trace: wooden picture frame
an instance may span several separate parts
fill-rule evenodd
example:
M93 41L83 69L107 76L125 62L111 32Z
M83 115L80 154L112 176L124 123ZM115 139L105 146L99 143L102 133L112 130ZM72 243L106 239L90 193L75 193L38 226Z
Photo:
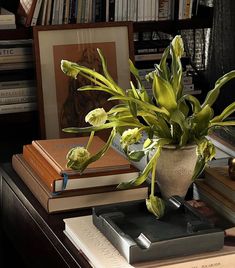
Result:
M33 33L35 45L36 72L37 76L38 98L38 104L41 134L41 138L45 139L66 137L68 134L62 132L62 128L74 126L84 126L84 122L80 122L90 110L110 104L107 100L108 96L102 96L100 92L77 92L76 90L79 86L84 85L84 81L75 80L67 76L61 71L60 66L61 60L65 59L100 70L100 62L97 51L97 47L101 49L107 61L107 65L110 73L122 88L130 88L130 83L129 58L134 60L133 37L133 26L131 22L111 22L109 23L97 23L50 26L37 26L33 28ZM90 96L79 94L90 94Z

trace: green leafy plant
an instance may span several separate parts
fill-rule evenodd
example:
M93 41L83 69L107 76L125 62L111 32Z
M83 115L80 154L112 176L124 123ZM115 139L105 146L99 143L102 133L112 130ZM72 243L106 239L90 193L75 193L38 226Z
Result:
M198 157L192 180L198 177L205 167L206 163L214 157L215 153L215 146L207 139L207 135L215 128L235 125L235 121L226 121L225 119L235 111L235 101L226 107L220 115L215 117L212 106L218 97L222 86L230 80L235 77L235 70L231 71L217 80L213 89L209 91L202 105L194 95L184 94L183 87L183 73L181 59L184 52L183 42L181 36L175 36L170 45L165 50L162 56L160 63L155 65L155 70L146 75L146 79L152 84L152 93L153 97L150 97L142 83L137 69L131 61L129 60L130 70L135 79L135 82L130 81L130 88L124 89L119 86L113 79L108 71L105 59L100 50L97 50L103 67L103 74L99 73L94 70L66 60L61 60L61 69L67 75L76 79L78 75L88 79L91 85L84 86L78 89L78 91L103 91L111 94L110 101L118 101L118 104L114 106L107 112L102 108L95 109L88 113L85 119L91 126L82 128L76 127L70 127L62 130L66 132L75 133L90 132L90 137L87 148L73 148L68 154L68 166L77 169L81 172L92 162L100 158L112 144L112 141L117 132L121 134L121 143L123 150L129 159L133 161L138 161L152 150L153 155L144 169L137 178L126 183L122 183L117 187L122 188L141 185L147 178L151 171L152 178L151 183L151 192L146 204L149 211L160 218L164 213L164 201L155 195L155 172L158 159L161 153L162 147L169 144L175 145L179 148L189 144L196 144ZM89 151L89 145L92 141L94 133L105 129L111 129L110 135L105 147L94 155L90 156ZM130 145L139 142L144 131L148 137L143 144L142 150L134 151L130 149ZM171 58L170 62L167 60Z

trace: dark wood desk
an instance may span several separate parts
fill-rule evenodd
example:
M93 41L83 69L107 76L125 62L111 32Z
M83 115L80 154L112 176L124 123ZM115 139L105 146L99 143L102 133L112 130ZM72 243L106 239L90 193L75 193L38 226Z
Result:
M64 213L60 213L52 215L47 214L46 212L12 168L10 164L2 164L0 170L0 177L1 217L1 225L3 233L4 233L17 250L17 252L22 259L25 265L24 267L56 268L65 267L91 267L86 260L72 244L67 237L63 234L64 226L63 218L66 218L80 216L90 214L92 210L82 210L74 212Z

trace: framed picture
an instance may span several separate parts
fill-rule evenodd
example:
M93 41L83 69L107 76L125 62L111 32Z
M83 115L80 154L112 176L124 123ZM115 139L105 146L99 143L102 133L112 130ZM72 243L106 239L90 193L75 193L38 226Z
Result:
M122 88L130 88L130 73L128 60L134 58L133 41L133 27L131 22L113 22L109 23L101 23L47 26L37 26L33 28L35 47L36 69L37 75L38 97L38 102L41 132L42 139L59 138L69 136L61 130L66 127L77 126L81 127L85 126L84 116L91 110L100 107L107 109L111 108L111 104L107 100L108 94L94 91L78 92L76 89L89 83L79 76L76 80L65 75L61 70L60 64L62 59L72 61L87 66L96 70L102 73L101 63L98 55L97 48L100 48L106 59L109 72L114 79Z

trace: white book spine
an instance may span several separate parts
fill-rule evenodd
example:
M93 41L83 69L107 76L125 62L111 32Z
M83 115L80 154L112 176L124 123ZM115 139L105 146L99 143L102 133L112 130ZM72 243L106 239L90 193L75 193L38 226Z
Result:
M1 58L1 57L12 56L28 55L28 54L32 55L32 47L13 47L9 48L8 47L4 48L0 48L0 60Z
M36 102L36 96L19 96L17 97L9 97L3 98L5 97L0 97L0 105L4 105L18 103L35 102Z
M27 87L23 88L16 88L6 89L0 90L0 97L9 97L26 96L31 96L36 95L36 87Z
M0 30L9 29L16 29L16 24L5 24L1 25L0 23Z
M12 104L4 105L0 105L0 114L4 114L13 113L23 112L32 111L37 109L37 103L35 102L31 102L29 103L22 103Z
M1 81L0 84L0 90L5 89L19 88L30 87L35 86L35 81L33 80L19 80L15 81Z
M8 56L0 57L0 64L5 63L9 63L24 62L32 62L34 60L32 55L28 54L29 55L25 54L27 55L20 55L12 56Z
M143 21L144 19L144 0L138 0L137 9L137 21Z
M33 16L31 23L31 26L35 26L37 23L38 17L42 3L43 0L37 0L37 3L34 11Z
M116 0L115 3L115 21L121 21L123 20L122 13L122 0ZM117 10L116 8L117 6Z

